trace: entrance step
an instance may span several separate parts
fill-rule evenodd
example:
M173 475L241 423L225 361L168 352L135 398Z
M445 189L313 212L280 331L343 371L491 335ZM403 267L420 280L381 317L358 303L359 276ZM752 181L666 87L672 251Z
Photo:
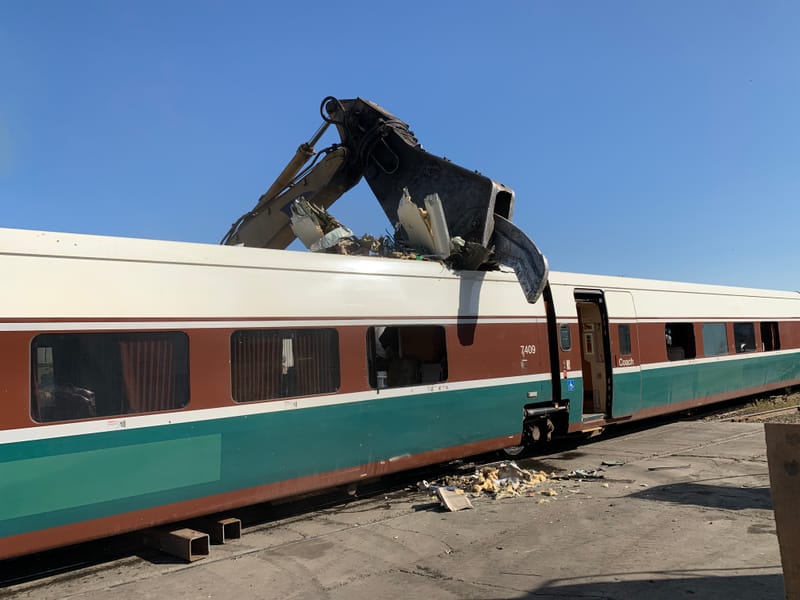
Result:
M603 420L605 417L604 413L584 413L582 416L582 422L588 422L598 420Z

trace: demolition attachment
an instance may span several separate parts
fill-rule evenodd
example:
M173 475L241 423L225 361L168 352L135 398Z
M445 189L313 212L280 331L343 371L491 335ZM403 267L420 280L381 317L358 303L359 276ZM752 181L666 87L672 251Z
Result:
M448 259L453 267L467 269L486 268L493 250L498 261L514 268L529 302L536 302L546 285L548 273L547 261L532 241L510 222L514 201L513 190L475 171L471 171L424 150L407 124L378 105L363 99L341 100L327 96L319 107L323 123L307 143L301 144L294 156L253 209L236 221L223 239L222 244L282 249L287 247L300 231L314 231L316 226L310 216L317 208L323 212L364 177L395 230L398 242L422 248L427 255ZM317 153L314 147L331 124L337 128L341 141ZM337 242L324 233L318 247L323 248ZM333 238L342 239L343 232L339 231ZM453 255L466 253L468 258Z

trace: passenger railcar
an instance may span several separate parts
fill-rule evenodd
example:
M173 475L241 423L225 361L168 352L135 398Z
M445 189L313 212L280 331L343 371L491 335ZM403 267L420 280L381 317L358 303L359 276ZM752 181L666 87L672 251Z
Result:
M5 278L0 313L0 559L341 484L430 463L516 445L555 433L580 432L742 395L800 383L800 296L790 293L556 273L541 300L528 305L512 272L452 272L437 262L354 257L0 229L0 270Z

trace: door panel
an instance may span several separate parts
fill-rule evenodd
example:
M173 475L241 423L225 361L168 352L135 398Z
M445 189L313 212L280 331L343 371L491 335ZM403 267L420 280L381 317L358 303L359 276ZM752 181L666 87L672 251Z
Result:
M610 323L611 359L613 378L614 398L612 416L617 417L631 414L641 409L641 365L635 307L631 292L607 291L606 296Z

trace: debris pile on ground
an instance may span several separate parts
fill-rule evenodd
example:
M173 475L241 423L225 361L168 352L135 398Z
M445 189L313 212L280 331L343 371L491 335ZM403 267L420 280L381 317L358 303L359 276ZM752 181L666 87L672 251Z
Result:
M444 477L441 481L430 483L423 480L416 485L420 491L427 491L432 494L437 494L444 505L451 510L440 494L439 490L443 489L450 493L449 498L454 494L472 497L488 496L497 499L522 496L523 495L532 496L536 493L535 486L556 477L554 473L549 475L543 471L528 470L519 467L514 461L480 467L473 474L465 475L452 475ZM544 490L543 494L553 496L558 494L553 490Z
M605 480L606 470L602 467L594 469L577 469L569 471L547 473L540 470L530 470L522 468L513 461L484 465L477 468L472 474L446 475L440 480L430 482L423 480L417 483L417 489L436 497L443 506L451 511L473 508L469 498L487 497L496 500L523 496L539 498L538 503L545 503L565 492L580 493L580 489L566 489L567 482L602 482L602 487L609 487L607 481L622 482L618 479ZM608 467L618 467L626 464L621 460L604 460L601 464ZM549 487L539 486L547 482Z
M596 479L600 479L604 478L604 468L599 468L593 470L577 469L562 475L554 475L552 479L563 480L575 480L579 481Z

